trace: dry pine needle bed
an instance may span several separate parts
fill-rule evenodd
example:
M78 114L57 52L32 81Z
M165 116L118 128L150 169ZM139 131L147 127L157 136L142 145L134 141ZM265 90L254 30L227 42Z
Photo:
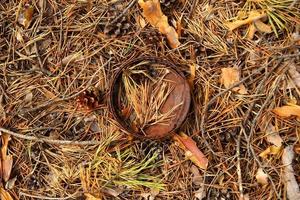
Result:
M300 164L300 2L296 0L244 0L240 1L152 0L0 0L0 178L0 198L5 200L24 199L85 199L90 200L121 199L137 199L222 200L279 199L300 200ZM116 74L124 68L117 82L118 92L111 96L112 84ZM180 79L170 79L169 65L173 66ZM123 117L119 121L112 109L112 99L118 115ZM171 97L182 97L165 107ZM141 65L126 65L142 60ZM167 131L160 135L163 126ZM180 83L186 86L178 90ZM156 129L149 134L151 127Z

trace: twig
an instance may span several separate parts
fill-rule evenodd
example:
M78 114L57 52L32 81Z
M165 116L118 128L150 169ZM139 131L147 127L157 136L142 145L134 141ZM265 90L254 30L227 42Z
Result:
M0 127L0 132L3 132L12 136L22 139L34 141L39 142L44 142L52 144L63 145L96 145L102 143L99 141L92 140L90 141L76 141L64 140L60 140L45 138L40 138L33 136L23 135L9 130L2 127Z

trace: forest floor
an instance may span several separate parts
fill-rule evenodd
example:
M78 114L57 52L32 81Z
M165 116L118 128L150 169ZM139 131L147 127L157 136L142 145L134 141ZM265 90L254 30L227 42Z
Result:
M178 199L182 200L197 199L241 199L300 199L299 185L300 180L300 3L295 0L226 0L222 1L208 0L148 0L150 6L147 11L142 0L21 0L0 0L0 110L1 160L0 165L1 185L0 189L1 199L86 199L90 200L109 199ZM132 136L118 124L109 107L110 101L111 84L116 72L128 62L149 59L170 62L188 80L191 97L191 105L185 120L176 131L192 139L208 161L207 168L199 166L188 154L194 153L182 147L173 137L157 140L136 138ZM162 12L158 12L160 3Z

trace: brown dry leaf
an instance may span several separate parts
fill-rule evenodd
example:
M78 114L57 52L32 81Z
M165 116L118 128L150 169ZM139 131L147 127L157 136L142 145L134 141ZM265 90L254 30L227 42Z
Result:
M268 155L276 155L280 153L282 148L280 147L278 147L274 145L273 145L269 147L265 150L259 154L259 156L265 159L265 157L266 159Z
M255 34L257 30L254 24L255 23L251 23L248 30L247 35L246 34L247 39L252 40L253 39Z
M30 4L25 4L25 5L18 17L18 23L19 23L25 27L26 28L28 28L29 27L32 20L34 10L33 6L29 5Z
M288 146L283 150L282 159L282 163L284 166L284 172L283 177L287 192L287 196L289 200L299 200L300 198L300 192L298 184L295 177L295 174L294 170L292 166L292 162L294 157L293 147L292 146Z
M254 23L255 26L258 31L265 33L271 33L272 31L272 30L271 26L264 23L259 19L260 20L256 20Z
M300 118L300 106L293 104L288 104L288 105L280 107L278 107L274 109L273 110L274 113L279 116L282 117L286 118L290 117L295 116L299 118Z
M149 0L145 2L144 0L139 0L138 2L141 7L143 10L143 14L147 21L153 26L157 28L160 32L166 36L169 44L172 48L177 48L180 44L177 33L173 27L169 25L167 16L164 15L161 9L160 2L159 0Z
M174 136L175 142L176 140L179 144L179 145L185 152L186 157L188 158L195 164L199 167L203 169L207 169L208 164L208 160L206 157L197 146L195 141L193 140L185 134L181 132L180 135L176 134Z
M229 67L228 68L224 68L220 69L222 70L220 82L226 87L224 88L229 88L233 85L240 81L240 74L237 68L233 67ZM247 91L244 85L242 84L241 84L238 86L233 88L232 90L239 93L240 94L247 94Z
M4 188L0 187L0 199L3 200L13 200L13 198L11 196Z
M233 22L226 22L225 24L230 31L231 31L243 25L249 24L262 18L266 16L267 15L263 12L261 12L256 10L254 11L250 11L248 18L247 18L243 20L237 20Z
M292 80L299 89L300 87L300 71L297 70L297 67L295 63L294 62L290 62L288 66L289 66L289 70L288 71L292 79Z
M10 176L13 164L13 159L12 155L7 155L8 143L10 139L10 136L7 134L2 134L1 138L2 138L1 156L1 173L2 177L5 182L8 181Z
M261 131L265 133L266 137L266 140L270 143L278 147L281 147L283 142L283 140L280 136L278 132L274 126L272 124L267 118L267 116L263 116L263 117L261 121L260 127Z
M264 172L262 168L259 168L256 174L256 178L257 182L263 185L267 185L268 183L268 175Z
M272 30L271 26L264 23L259 19L255 21L250 24L249 29L247 34L247 38L251 40L253 39L256 32L259 31L265 33L271 33L272 31Z

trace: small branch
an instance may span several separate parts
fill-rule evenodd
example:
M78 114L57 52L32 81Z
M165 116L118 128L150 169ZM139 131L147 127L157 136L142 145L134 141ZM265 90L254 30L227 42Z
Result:
M45 138L39 138L34 136L30 136L17 133L4 128L0 127L0 132L2 132L18 138L28 140L39 142L44 142L52 144L63 145L96 145L102 143L99 141L92 140L90 141L76 141L64 140L60 140Z

